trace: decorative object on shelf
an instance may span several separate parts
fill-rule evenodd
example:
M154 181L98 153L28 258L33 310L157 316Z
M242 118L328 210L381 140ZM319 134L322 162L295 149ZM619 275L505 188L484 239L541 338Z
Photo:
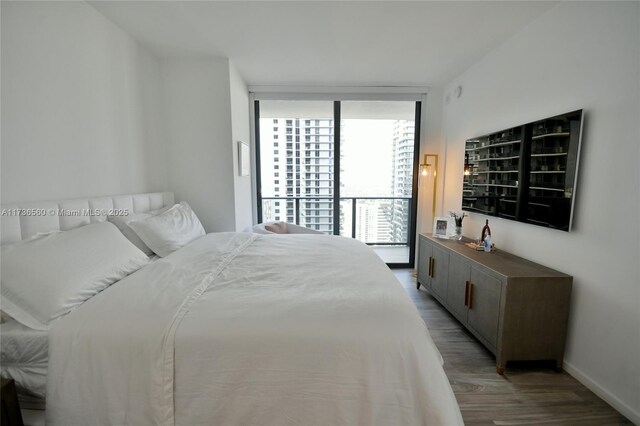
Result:
M478 245L482 247L485 252L491 252L494 248L494 246L491 241L491 232L490 228L488 224L488 219L487 219L481 233L481 238Z
M485 248L483 243L470 242L463 244L467 247L472 249L476 251L485 251ZM491 250L489 250L493 252L496 251L496 247L494 243L492 243L491 246Z
M487 219L483 228L482 227L481 236L480 242L484 242L486 236L488 235L489 237L491 236L491 232L490 228L488 224L488 219Z
M476 251L484 251L484 249L483 245L478 244L474 242L469 242L464 245Z
M486 235L483 241L483 247L485 252L491 252L492 250L492 248L491 237L489 233L488 235Z
M435 217L434 224L433 235L439 238L452 239L455 235L455 219L452 217Z
M450 211L450 216L454 218L455 224L455 232L453 238L453 239L460 240L462 239L462 224L463 218L467 216L464 212L459 215L457 213Z

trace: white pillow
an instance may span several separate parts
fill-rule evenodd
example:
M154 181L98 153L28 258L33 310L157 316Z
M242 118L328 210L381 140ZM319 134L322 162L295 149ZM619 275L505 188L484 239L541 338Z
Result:
M161 213L169 209L172 206L168 206L163 208L143 213L131 213L125 216L108 216L108 220L118 227L125 237L146 254L153 257L154 253L129 226L129 223L138 220L144 219Z
M57 232L2 247L1 309L16 320L33 329L48 330L52 321L63 315L115 282L134 272L149 262L149 258L124 237L112 223L101 222L62 232Z
M135 213L125 216L109 216L108 220L116 226L128 240L147 255L149 256L153 255L153 251L147 246L129 226L129 223L134 221L151 217L152 215L148 213Z
M183 201L158 215L130 222L129 225L149 248L161 257L165 257L194 240L206 234L205 231L196 215L187 203Z

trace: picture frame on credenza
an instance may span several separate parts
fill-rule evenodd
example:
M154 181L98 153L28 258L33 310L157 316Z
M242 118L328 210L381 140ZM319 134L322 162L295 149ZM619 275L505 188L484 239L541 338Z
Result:
M434 221L433 236L438 238L451 239L455 234L455 221L453 217L436 217Z

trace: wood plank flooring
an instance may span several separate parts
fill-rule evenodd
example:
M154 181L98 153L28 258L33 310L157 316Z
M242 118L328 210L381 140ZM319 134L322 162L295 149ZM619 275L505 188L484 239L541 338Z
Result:
M416 290L414 271L409 269L397 269L393 271L417 307L445 361L444 368L456 396L466 426L485 425L631 425L632 423L576 380L564 372L556 374L552 365L532 363L509 364L507 370L502 377L495 372L495 357L480 343L423 288Z

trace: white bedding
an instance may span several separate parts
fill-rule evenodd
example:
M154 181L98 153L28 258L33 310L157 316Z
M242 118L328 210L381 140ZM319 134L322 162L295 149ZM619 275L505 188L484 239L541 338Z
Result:
M0 354L1 374L3 378L11 378L15 380L18 391L21 395L25 394L41 398L45 398L48 351L48 331L29 329L12 318L0 326L0 333L2 342Z
M22 408L28 403L31 408L35 407L44 409L44 404L46 392L46 385L48 358L48 331L32 329L9 317L7 321L0 324L0 336L1 340L0 351L0 368L2 377L16 380L15 381ZM156 255L149 256L149 262L154 262L162 258Z
M49 365L47 387L47 421L51 424L166 424L189 425L205 424L316 425L361 424L463 424L454 395L440 364L441 359L420 316L389 269L363 244L353 239L314 235L267 235L222 233L210 234L119 281L55 323L50 332Z

